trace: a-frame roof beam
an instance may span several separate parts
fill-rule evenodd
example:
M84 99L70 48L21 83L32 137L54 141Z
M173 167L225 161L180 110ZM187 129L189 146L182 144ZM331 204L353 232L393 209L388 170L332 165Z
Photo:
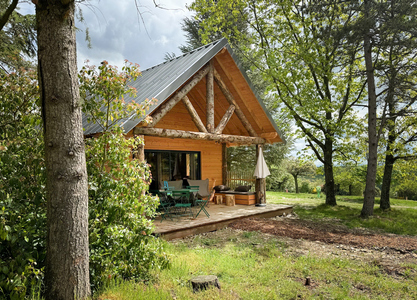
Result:
M219 124L215 130L216 135L217 134L221 134L232 116L234 111L235 111L235 107L234 105L230 105L226 112L222 118Z
M196 73L190 81L169 100L165 103L161 105L161 107L158 112L152 115L152 122L147 126L152 128L182 99L209 71L209 65L207 65L200 70L200 71Z
M189 99L186 94L186 96L183 97L182 100L190 115L194 123L201 133L202 132L208 132L194 107Z
M235 112L238 117L241 121L245 128L251 136L256 137L257 135L250 123L242 111L232 95L223 81L220 75L217 71L218 70L214 69L214 78L217 84L227 100L230 104L235 106Z

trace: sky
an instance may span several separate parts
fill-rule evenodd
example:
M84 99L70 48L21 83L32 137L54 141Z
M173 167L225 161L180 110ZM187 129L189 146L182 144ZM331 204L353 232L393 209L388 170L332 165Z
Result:
M77 52L78 68L82 67L87 59L89 64L98 65L101 61L106 60L112 65L123 66L125 59L133 63L139 63L141 71L163 62L165 54L174 52L177 56L182 54L178 47L186 42L184 33L181 29L181 23L184 18L192 16L185 6L193 1L191 0L120 0L115 1L105 0L88 0L78 4L84 19L84 24L76 20L76 25L79 30L77 34ZM20 13L35 13L35 6L30 3L22 3L20 7ZM91 50L85 40L85 28L88 28L91 40ZM155 7L154 1L158 5L163 8Z

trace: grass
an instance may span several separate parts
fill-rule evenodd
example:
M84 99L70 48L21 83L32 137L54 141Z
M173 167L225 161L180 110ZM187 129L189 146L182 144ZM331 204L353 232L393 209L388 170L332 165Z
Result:
M337 256L324 257L316 257L312 255L300 256L291 251L286 243L277 238L254 232L240 232L224 229L223 234L201 235L167 244L167 252L172 255L172 267L168 270L153 273L155 280L147 284L140 284L129 282L108 287L100 296L99 300L132 299L417 299L417 265L408 265L404 277L399 279L386 274L377 264L368 263L341 258ZM189 281L192 277L203 274L217 275L221 285L221 292L213 289L193 294ZM309 286L303 285L307 276L311 277L313 285Z
M363 197L351 196L338 196L337 201L338 205L333 207L325 205L325 195L317 199L317 195L307 194L296 194L276 192L268 192L268 203L287 204L294 205L294 211L301 219L314 220L318 222L325 220L336 220L351 228L359 227L372 229L383 232L405 235L417 235L417 201L395 199L391 201L392 207L390 211L383 211L378 208L380 199L376 199L375 208L373 217L366 219L359 218L363 202Z
M171 256L172 266L167 270L155 270L152 275L153 281L145 283L124 282L111 284L96 298L100 300L139 299L417 299L417 263L402 264L402 276L388 274L378 261L364 261L336 255L321 255L311 254L301 255L292 244L288 244L282 239L257 232L246 232L225 229L218 232L201 235L166 243L166 251ZM319 198L315 195L268 192L268 202L295 205L295 211L301 219L312 220L316 222L331 222L336 220L350 227L364 227L399 234L417 235L417 206L414 201L396 200L391 201L394 208L387 212L375 209L375 216L366 220L359 218L363 197L338 197L338 206L332 207L323 204L324 198ZM194 294L189 282L192 277L205 274L218 276L222 290L212 289ZM306 276L312 277L312 286L304 286Z

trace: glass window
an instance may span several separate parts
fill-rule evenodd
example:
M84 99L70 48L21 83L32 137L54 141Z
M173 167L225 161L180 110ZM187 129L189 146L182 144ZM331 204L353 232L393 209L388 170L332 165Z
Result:
M145 150L145 158L151 166L152 182L150 186L150 190L156 190L160 188L158 183L162 181L181 180L186 177L193 180L201 180L200 156L200 152L165 151Z

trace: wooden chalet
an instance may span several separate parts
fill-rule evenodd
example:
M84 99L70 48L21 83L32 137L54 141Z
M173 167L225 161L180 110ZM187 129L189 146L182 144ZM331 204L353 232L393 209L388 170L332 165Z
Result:
M148 118L138 118L134 116L121 122L127 136L144 136L144 146L138 159L146 159L151 166L153 180L150 189L159 189L160 182L188 176L196 180L209 178L211 188L215 179L216 185L226 183L226 147L242 145L258 145L257 150L267 143L284 143L279 130L261 100L256 96L246 75L239 67L239 63L233 53L226 40L222 39L143 71L142 76L130 85L138 89L136 98L126 97L125 102L134 100L139 103L155 97L156 103L151 106L147 113ZM84 123L85 135L99 134L100 129L97 125Z

